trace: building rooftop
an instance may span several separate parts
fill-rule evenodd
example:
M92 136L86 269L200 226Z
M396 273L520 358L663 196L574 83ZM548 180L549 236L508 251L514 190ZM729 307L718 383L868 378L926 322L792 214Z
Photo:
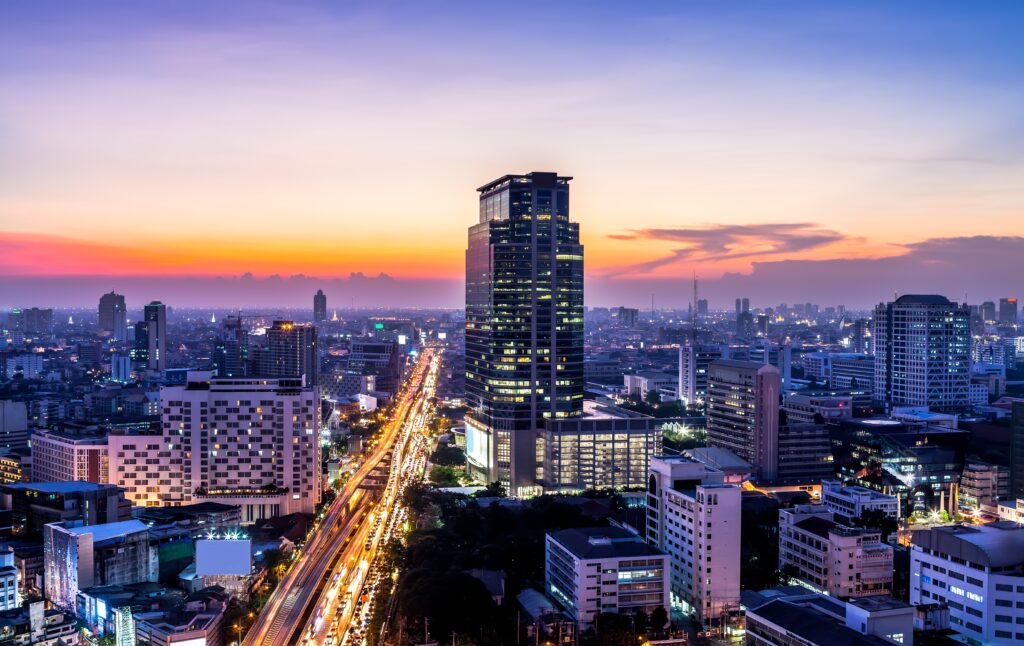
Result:
M911 606L903 601L887 595L875 595L877 596L856 597L852 598L847 601L848 606L849 604L870 612L874 612L909 608Z
M785 630L812 644L829 644L829 646L838 646L881 645L890 643L880 638L862 634L840 623L834 618L808 604L801 604L782 599L775 599L749 612L781 627Z
M940 295L921 295L907 294L897 298L895 303L900 304L920 304L943 305L952 304L947 297Z
M600 527L594 528L567 529L548 533L549 537L560 544L580 559L596 559L653 556L664 555L660 550L642 541L640 537L626 530L615 527Z
M991 567L1009 567L1024 564L1024 527L1012 521L1000 521L976 526L955 525L913 532L912 541L914 546L933 550L942 554L966 560L981 565Z
M830 531L837 527L837 523L818 517L813 516L794 523L794 526L803 530L824 538L828 537Z
M149 529L145 524L135 519L111 523L74 527L62 527L65 531L76 536L91 534L95 543L120 536L146 531Z
M698 448L687 449L682 452L683 455L691 459L724 471L745 471L749 472L753 470L752 465L727 449L719 447L696 447Z
M96 483L85 481L67 481L63 482L46 482L12 483L3 485L4 487L13 489L39 491L45 493L55 493L64 494L76 492L95 491L105 489L116 488L115 485L103 483Z

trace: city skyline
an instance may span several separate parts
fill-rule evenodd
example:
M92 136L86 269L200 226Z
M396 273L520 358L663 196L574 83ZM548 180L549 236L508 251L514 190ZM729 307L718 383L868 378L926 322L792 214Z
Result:
M432 301L458 306L464 249L462 231L474 218L473 187L500 173L558 169L575 177L576 208L588 254L588 305L648 305L651 293L665 307L686 305L687 280L696 271L712 300L727 301L732 288L773 301L811 300L851 274L869 275L881 264L886 281L867 278L873 293L844 292L865 308L896 292L941 292L953 298L990 299L1012 290L997 281L1024 268L1019 154L1021 98L1011 4L982 13L930 4L730 9L726 11L655 5L628 12L611 4L546 8L550 21L537 25L523 14L495 22L492 8L451 5L439 9L305 6L180 4L163 13L96 3L48 13L37 7L6 5L0 112L9 135L0 159L0 271L40 295L55 293L69 277L98 276L134 281L195 293L195 305L223 301L224 294L195 286L271 276L390 276L410 294L432 291ZM789 296L771 293L774 282L809 283ZM328 294L334 302L363 299L339 286ZM526 76L517 70L543 64L556 73ZM957 282L946 280L943 265L956 264ZM19 289L4 279L0 292ZM522 47L490 47L490 40Z

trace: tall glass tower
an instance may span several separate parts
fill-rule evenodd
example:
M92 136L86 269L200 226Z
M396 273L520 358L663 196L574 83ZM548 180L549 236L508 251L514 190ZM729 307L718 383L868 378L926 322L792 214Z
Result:
M583 411L583 252L577 223L569 221L569 177L535 171L526 175L506 175L480 187L479 223L469 228L466 262L466 394L470 412L467 416L467 455L470 467L482 478L503 483L510 495L527 496L536 493L540 467L538 459L538 431L548 419L579 417Z

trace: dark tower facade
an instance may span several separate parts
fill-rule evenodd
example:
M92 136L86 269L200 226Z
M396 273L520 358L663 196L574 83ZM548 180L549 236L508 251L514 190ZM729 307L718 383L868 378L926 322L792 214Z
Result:
M547 420L582 416L583 404L583 248L579 241L579 225L569 220L569 178L552 173L535 172L524 175L506 175L479 188L480 198L479 222L469 229L466 257L466 397L471 410L467 418L467 453L471 468L490 481L500 481L512 496L534 494L538 477L537 432Z
M316 324L321 324L327 321L327 300L326 296L322 290L318 290L314 296L313 301L313 319Z

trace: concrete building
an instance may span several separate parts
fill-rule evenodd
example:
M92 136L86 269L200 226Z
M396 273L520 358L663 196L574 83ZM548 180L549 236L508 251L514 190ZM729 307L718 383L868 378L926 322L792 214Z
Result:
M13 448L24 448L28 446L28 431L29 425L28 408L24 401L6 400L0 400L0 447Z
M6 358L5 363L6 377L11 380L17 376L27 380L32 380L39 379L43 373L45 368L45 360L43 355L38 353L21 353Z
M666 373L654 371L642 371L635 374L627 374L623 376L625 394L629 396L636 397L642 400L646 400L650 392L660 392L662 389L676 386L676 377Z
M214 348L212 367L219 377L246 377L249 373L249 363L250 359L248 331L240 317L234 316L227 316L222 321L220 333Z
M874 398L888 408L896 406L926 406L937 412L954 412L969 409L970 359L970 306L956 304L939 295L904 295L892 302L879 304L875 309L873 337L875 346Z
M25 537L42 537L43 527L49 523L77 521L87 526L123 521L131 519L131 506L121 489L114 485L80 481L17 483L0 485L0 506L11 511L12 528L15 534Z
M786 594L772 595L765 601L746 609L745 646L883 646L887 645L914 646L915 607L888 596L873 596L857 598L844 602L833 597L806 592L801 594Z
M537 431L547 421L582 416L584 383L583 248L579 241L579 225L569 220L569 178L552 173L534 172L526 175L505 175L480 187L479 222L469 228L466 258L466 316L465 320L466 400L470 410L466 417L467 447L486 446L485 463L479 466L489 474L488 479L502 482L513 497L537 494Z
M127 328L127 314L124 296L113 292L101 295L98 307L98 328L100 333L115 341L126 341L128 337Z
M833 354L831 361L829 386L836 389L872 389L874 385L874 372L875 358L869 355L854 353Z
M9 548L0 550L0 611L15 609L21 607L20 574L15 564L15 552Z
M960 640L971 645L1006 645L1024 642L1024 527L1011 522L997 522L976 526L947 526L913 532L910 560L910 604L938 603L949 606L950 627L959 633Z
M704 409L706 405L708 384L708 374L710 365L713 361L729 358L729 346L684 344L680 346L679 355L678 393L680 398L686 406Z
M63 482L81 480L95 483L108 481L107 447L105 436L98 434L76 434L55 430L37 430L32 435L32 479L36 482Z
M814 395L797 393L789 395L784 399L782 408L785 412L788 423L827 423L841 419L853 419L853 402L851 396L833 395Z
M319 363L318 334L316 326L305 324L297 324L290 321L274 321L273 325L266 330L266 349L259 358L258 364L259 376L279 378L305 378L305 385L315 387L319 381Z
M136 506L170 506L207 501L241 506L243 522L298 512L313 513L322 493L319 436L320 404L316 389L303 385L302 378L215 378L210 371L189 371L186 384L161 388L161 428L159 434L111 434L110 439L110 481L125 489L127 498Z
M668 555L645 543L638 535L616 527L596 528L570 529L547 533L545 543L545 589L577 622L581 629L591 626L600 613L633 614L642 611L648 615L658 607L670 610Z
M812 588L842 599L854 597L891 594L893 589L893 567L894 551L892 546L882 543L880 532L872 529L848 527L837 523L828 509L819 505L800 505L779 511L779 566Z
M961 510L972 513L978 510L993 511L1001 500L1007 499L1009 495L1010 472L1006 467L979 461L971 461L965 464L961 478L959 501Z
M668 554L670 561L670 586L673 596L705 623L718 622L729 624L739 616L741 551L740 540L741 490L738 486L724 484L724 473L695 460L679 456L652 457L647 492L647 542Z
M726 448L753 465L758 478L771 482L777 477L778 457L780 381L779 370L770 364L761 364L748 361L718 360L711 362L709 370L707 419L708 445Z
M821 505L834 514L848 522L861 517L865 511L880 511L894 518L900 518L900 512L899 499L895 496L887 495L865 487L853 485L845 486L838 480L821 480Z
M396 341L382 340L370 338L353 339L348 358L347 369L358 374L373 377L374 381L373 390L385 392L391 394L395 393L400 385L405 364L405 355Z
M159 562L156 551L151 548L148 528L137 519L92 526L70 526L66 523L55 523L44 526L43 538L44 542L45 597L57 607L72 611L77 608L78 593L82 589L98 585L111 585L158 580Z

